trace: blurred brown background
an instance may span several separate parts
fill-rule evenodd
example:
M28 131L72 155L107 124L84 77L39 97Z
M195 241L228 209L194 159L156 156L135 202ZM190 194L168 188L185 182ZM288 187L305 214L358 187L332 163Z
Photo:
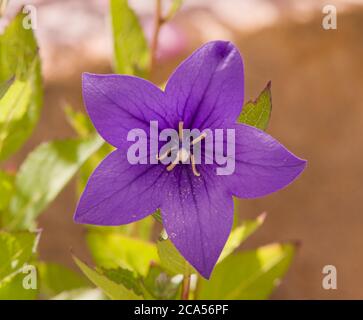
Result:
M220 0L186 0L186 4L173 22L162 31L161 48L157 73L152 79L158 82L165 81L172 70L182 59L204 42L214 39L232 40L239 47L244 58L246 74L246 99L255 98L268 81L272 79L273 111L268 132L301 157L308 159L308 166L301 178L284 190L263 199L240 201L241 218L254 217L267 210L268 216L264 226L245 243L244 249L280 240L300 240L301 247L287 276L273 295L273 299L363 299L363 198L363 107L362 103L363 73L363 1L356 1ZM16 166L20 163L25 154L42 141L74 135L63 116L63 106L68 102L82 111L80 76L83 71L106 73L111 72L111 38L107 15L107 1L44 1L36 1L39 22L37 32L41 47L46 95L41 121L31 140L15 159ZM70 246L82 258L89 260L82 227L73 223L72 217L76 201L74 185L70 185L40 218L43 233L40 245L42 259L71 265ZM322 25L322 8L327 3L336 5L338 14L338 30L323 30ZM149 34L153 0L137 0L132 2ZM326 290L322 289L323 267L331 264L337 267L338 290Z

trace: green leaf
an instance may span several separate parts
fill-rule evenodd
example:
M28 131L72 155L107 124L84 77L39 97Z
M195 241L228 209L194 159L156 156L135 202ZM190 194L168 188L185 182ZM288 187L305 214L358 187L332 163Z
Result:
M272 291L286 272L291 262L295 252L295 246L292 244L271 244L251 251L230 255L224 261L217 265L210 280L200 279L198 299L239 299L243 300L248 299L264 299L268 298Z
M19 13L9 24L0 36L0 83L8 80L14 75L22 80L28 77L28 71L31 70L36 60L38 65L39 62L38 46L32 29L27 29L23 27L23 21L27 14Z
M13 77L12 77L8 80L0 84L0 99L2 99L2 98L8 90L13 83L15 79L14 75Z
M5 211L7 208L14 189L14 176L10 174L0 170L0 196L1 194L0 201L0 212ZM2 215L0 214L0 226L1 224L1 217Z
M174 275L181 274L185 274L187 267L190 273L197 273L194 269L182 256L170 240L161 240L157 242L157 248L160 259L160 264L169 274Z
M153 243L125 236L116 232L104 232L91 230L87 236L87 241L96 264L105 268L110 269L120 267L134 271L143 276L147 274L149 267L152 262L158 263L159 259L156 247Z
M89 287L89 283L82 275L77 273L70 269L58 264L52 263L47 263L41 262L37 264L39 277L40 281L40 290L41 294L47 297L52 297L57 295L64 291L69 291Z
M155 222L152 216L147 217L142 219L138 221L124 225L116 226L99 226L89 225L88 228L93 231L99 232L112 233L118 233L128 237L134 238L138 238L144 241L149 241L152 235L154 223Z
M145 77L147 76L150 59L150 53L144 34L137 17L133 10L129 6L127 0L110 0L111 17L112 21L114 50L115 72L122 74L130 74Z
M51 299L52 300L104 300L107 298L106 297L100 289L96 288L84 288L80 289L76 289L68 291L64 291L59 294Z
M175 247L170 240L161 240L157 242L157 247L162 267L169 272L169 274L175 275L178 274L184 274L186 271L188 267L191 273L197 273L193 267L185 260ZM244 221L242 225L234 229L231 233L223 251L222 252L220 257L218 263L220 262L234 251L244 241L254 232L261 226L265 218L265 214L261 214L257 219L253 220L248 220Z
M26 274L19 272L13 277L4 282L0 286L0 300L35 300L38 295L38 290L30 288L26 290L23 286L23 281Z
M151 217L153 216L149 216L145 218L144 218L129 225L129 232L126 234L145 241L149 241L152 235L153 228L155 220Z
M142 299L142 297L137 295L131 290L128 289L124 286L111 280L105 275L89 267L84 263L80 260L78 258L74 257L76 263L83 272L90 280L93 283L98 287L110 298L116 300L135 300Z
M143 289L141 285L140 280L141 278L136 273L124 268L119 267L116 269L107 269L101 268L100 271L103 274L108 278L118 284L121 284L128 289L134 291L138 296L142 296L143 294Z
M94 171L95 169L108 154L109 154L116 149L115 148L105 142L103 142L103 143L99 149L83 164L78 173L77 190L78 194L81 195L81 194L84 190L89 178Z
M258 217L254 220L246 220L239 226L232 230L232 231L222 252L219 258L218 263L219 263L229 255L236 249L252 234L262 225L265 219L265 212Z
M256 100L247 102L243 107L242 112L237 120L240 122L255 127L262 130L266 130L270 119L272 107L271 90L271 82L269 82L265 88Z
M3 282L19 273L23 267L25 263L29 262L33 256L36 251L37 245L38 243L39 233L35 233L24 231L12 233L0 231L0 287Z
M101 147L93 154L89 158L82 166L79 171L77 182L77 192L79 196L84 190L89 178L101 161L110 153L116 149L104 141ZM81 112L76 111L69 105L64 109L68 122L74 130L78 135L80 137L84 138L88 138L97 133L89 117L85 114Z
M163 300L168 299L166 300L175 299L177 295L180 290L181 281L174 281L161 267L156 265L152 265L149 270L147 276L142 280L143 286L151 296L154 299Z
M152 264L149 269L146 277L142 277L136 273L129 270L121 268L113 269L106 269L102 268L97 271L106 276L110 280L118 284L122 285L126 288L133 291L137 295L141 297L142 296L146 299L174 299L179 290L181 281L176 281L166 274L164 270L159 266Z
M34 227L36 218L59 193L88 158L99 149L103 142L98 136L88 139L72 139L47 143L43 144L38 147L30 154L22 165L19 172L16 177L14 195L10 201L9 210L9 214L4 216L4 222L8 229L26 229Z
M25 231L13 233L9 233L4 231L0 231L0 300L5 299L35 299L38 293L38 291L34 289L25 289L23 286L23 281L27 274L22 272L24 265L32 262L35 255L40 233L33 233Z
M42 103L43 92L42 87L40 61L37 44L33 33L31 29L25 29L22 24L25 15L20 12L15 18L7 27L4 33L0 35L0 83L7 81L15 75L15 78L1 98L0 103L0 161L4 160L18 150L23 144L29 136L38 120Z
M95 130L93 125L89 117L83 113L81 112L75 111L71 106L67 105L64 110L66 115L66 117L68 122L75 131L80 137L84 138L88 137L94 133L95 133Z

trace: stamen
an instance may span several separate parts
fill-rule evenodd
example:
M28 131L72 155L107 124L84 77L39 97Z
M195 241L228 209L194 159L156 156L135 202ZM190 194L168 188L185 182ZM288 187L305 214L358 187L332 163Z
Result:
M191 154L191 160L192 170L194 175L199 177L200 175L201 174L197 171L196 167L195 158L193 154Z
M178 134L179 132L179 137L180 141L183 141L183 121L179 121L179 130Z
M175 158L167 167L167 171L171 171L181 162L184 164L186 164L190 157L192 169L194 175L199 177L201 175L200 174L197 169L196 166L195 156L191 153L182 147L182 148L179 149ZM157 160L162 160L166 158L171 151L176 149L178 147L173 147L160 155L156 155ZM180 141L183 142L183 125L184 125L183 121L179 121L178 126L178 131ZM205 138L206 138L207 134L208 133L204 132L202 134L193 140L192 139L191 145L195 145L196 144Z
M202 134L191 142L191 145L194 145L204 139L207 135L207 134L208 133L204 132Z
M170 153L172 151L176 149L177 149L177 147L173 147L167 150L167 151L160 155L157 154L156 157L156 159L160 161L166 158Z
M173 170L176 165L180 162L184 163L188 161L189 157L189 153L183 148L182 148L180 149L179 149L175 159L174 160L167 168L168 172L169 171Z
M175 159L174 160L174 161L167 166L167 171L172 171L177 164L178 164L180 159L180 155L179 150L178 152Z
M171 171L175 168L178 163L179 162L174 162L176 161L173 162L169 165L168 165L166 169L168 170L166 171Z

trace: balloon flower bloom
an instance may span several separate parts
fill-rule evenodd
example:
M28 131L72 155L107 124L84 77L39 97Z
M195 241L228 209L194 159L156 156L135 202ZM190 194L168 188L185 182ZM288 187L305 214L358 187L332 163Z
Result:
M164 91L148 81L134 76L124 75L100 75L85 73L83 77L83 96L88 113L98 133L110 144L116 148L94 171L80 199L74 218L77 223L108 226L123 225L142 219L160 209L164 227L170 239L185 258L203 277L209 278L230 233L233 221L233 196L241 198L253 198L265 196L290 184L305 169L306 161L297 157L271 136L254 127L236 122L244 102L244 74L242 58L234 45L229 42L214 41L206 44L197 50L178 67L168 80Z

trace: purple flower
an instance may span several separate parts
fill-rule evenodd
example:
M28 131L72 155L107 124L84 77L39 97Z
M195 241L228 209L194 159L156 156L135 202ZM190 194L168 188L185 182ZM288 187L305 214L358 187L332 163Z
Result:
M160 208L164 226L171 240L184 257L205 277L209 277L230 233L233 220L233 196L244 198L254 198L264 196L280 189L292 182L305 168L306 162L296 157L277 141L263 131L247 125L235 123L243 105L244 93L243 62L238 51L230 42L217 41L206 44L195 52L177 68L170 78L164 92L148 81L132 76L83 74L83 94L88 113L99 134L109 143L117 148L100 164L91 177L81 198L75 214L75 221L79 223L102 225L118 225L127 224L146 217ZM150 121L158 121L159 131L168 128L177 130L181 127L191 129L235 129L235 171L229 175L216 175L217 164L178 163L166 165L159 162L155 164L130 164L127 157L127 151L131 143L127 139L128 133L137 127L148 133L150 129ZM193 160L191 154L183 154L184 159ZM149 134L147 142L152 142ZM208 149L202 148L202 153ZM159 154L157 148L155 156Z

